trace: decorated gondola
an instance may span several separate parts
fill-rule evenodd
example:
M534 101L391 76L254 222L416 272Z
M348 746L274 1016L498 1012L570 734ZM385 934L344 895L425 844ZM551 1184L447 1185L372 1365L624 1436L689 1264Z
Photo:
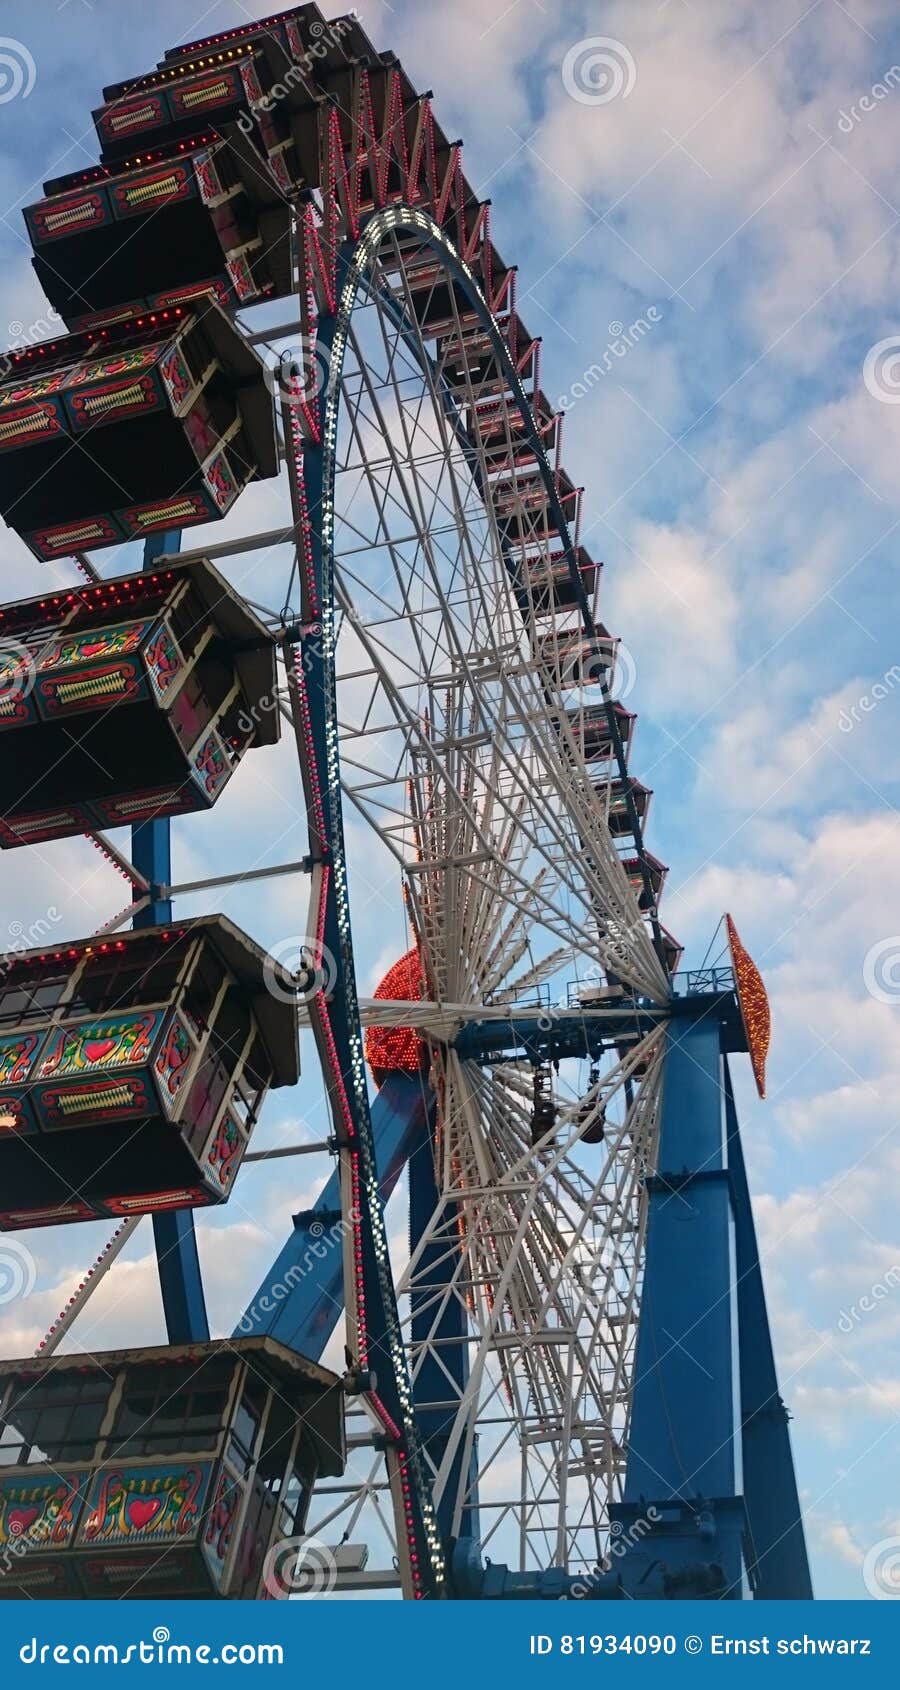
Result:
M227 1199L268 1089L296 1082L299 1066L293 982L290 976L226 918L219 916L85 940L50 951L28 951L11 958L0 985L0 1228L11 1230L221 1203Z
M342 1472L344 1455L342 1386L336 1375L270 1338L250 1337L177 1346L0 1362L0 1569L0 1599L254 1597L280 1594L270 1550L301 1535L314 1482Z
M0 847L10 847L213 806L249 747L273 743L279 736L274 638L220 573L206 559L184 564L174 557L157 570L74 588L5 606L0 613L0 741L5 754L6 780L0 815Z

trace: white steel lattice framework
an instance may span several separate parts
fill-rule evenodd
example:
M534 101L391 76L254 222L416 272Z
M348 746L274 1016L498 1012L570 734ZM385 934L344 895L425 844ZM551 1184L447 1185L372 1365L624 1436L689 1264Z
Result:
M596 618L597 568L579 543L580 494L560 466L561 423L540 389L540 349L515 312L515 278L491 245L489 213L464 180L459 145L447 143L398 65L356 60L315 112L317 177L295 201L298 313L251 335L273 352L293 523L197 551L218 559L283 549L287 582L282 604L258 607L283 636L279 708L294 724L310 826L310 862L268 866L260 873L309 871L311 943L297 982L301 1017L313 1026L332 1112L348 1227L345 1280L347 1356L360 1379L359 1433L348 1478L315 1502L309 1532L330 1542L370 1536L410 1596L443 1589L445 1566L433 1508L455 1536L477 1515L481 1541L521 1567L592 1568L603 1555L624 1468L646 1218L646 1177L655 1164L669 961L627 762L634 719L616 698L616 641ZM428 1053L432 1211L404 1261L390 1264L370 1144L361 1024L398 1021L418 1029ZM350 887L372 853L394 863L398 922L420 954L424 1001L390 1010L358 999L353 969ZM538 1030L592 1028L569 1045L537 1111L534 1051L491 1061L466 1044L467 1032L536 1009ZM367 1202L366 1271L377 1276L386 1314L377 1342L398 1391L388 1407L372 1382L360 1212ZM441 1429L424 1441L416 1431L411 1397ZM368 1444L388 1441L387 1490ZM575 976L573 1009L544 1010ZM54 1342L84 1305L91 1286L74 1298ZM421 1520L410 1515L406 1478L424 1501ZM329 72L310 69L319 94Z

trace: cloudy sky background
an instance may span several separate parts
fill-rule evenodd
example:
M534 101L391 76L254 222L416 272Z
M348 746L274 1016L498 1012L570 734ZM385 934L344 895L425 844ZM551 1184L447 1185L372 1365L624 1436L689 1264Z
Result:
M790 1408L819 1596L863 1596L866 1553L900 1532L900 1138L900 876L898 843L900 375L879 343L900 347L900 37L895 6L875 0L665 0L659 5L486 0L360 0L359 14L377 46L396 50L417 86L432 88L444 131L466 137L465 169L478 194L493 199L495 244L520 270L520 315L544 340L543 387L567 409L564 464L585 491L585 544L605 564L601 612L633 658L639 724L631 767L655 792L648 845L671 866L663 917L698 963L725 908L766 973L775 1015L769 1103L760 1106L740 1065L744 1128L784 1395ZM0 106L0 338L40 338L47 311L31 272L20 207L39 196L42 179L96 160L89 115L104 83L149 67L170 44L266 14L265 5L121 0L3 0L0 32L27 47L37 71L33 90ZM200 1224L215 1329L229 1331L299 1208L312 1197L320 1170L305 1161L245 1174L227 1212ZM265 814L266 845L279 859L302 853L295 770L283 748L251 757L212 819L177 828L178 879L259 856L254 820ZM59 934L89 931L125 903L126 889L85 841L7 855L0 878L0 949L56 908ZM2 1353L28 1354L107 1235L105 1227L29 1235L37 1283L2 1309ZM160 1339L161 1319L146 1222L77 1329L79 1346ZM397 886L374 860L355 884L365 990L396 951ZM268 944L304 930L305 888L277 881L264 894L229 896L221 906ZM320 1105L310 1084L298 1112L274 1097L261 1142L324 1136ZM12 534L0 535L5 598L40 590L48 576ZM277 522L270 488L241 500L240 529ZM113 567L137 567L124 548ZM268 597L256 570L252 596Z

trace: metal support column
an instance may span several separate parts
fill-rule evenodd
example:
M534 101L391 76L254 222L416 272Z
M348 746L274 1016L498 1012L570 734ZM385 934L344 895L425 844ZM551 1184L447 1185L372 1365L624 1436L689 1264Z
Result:
M744 1494L749 1524L754 1592L756 1599L812 1599L812 1587L788 1426L789 1416L779 1392L755 1229L727 1057L724 1064L728 1156L734 1201L738 1314L740 1334L740 1383Z
M650 1180L645 1275L641 1305L624 1501L611 1510L627 1547L622 1563L623 1580L630 1596L740 1598L749 1594L745 1571L737 1346L738 1342L734 1228L726 1143L720 1019L688 998L679 1001L667 1033L658 1171Z
M346 1224L342 1217L339 1173L335 1171L320 1193L313 1207L294 1216L293 1230L241 1317L233 1336L268 1334L310 1359L319 1361L345 1306L342 1245ZM387 1202L415 1145L420 1144L428 1106L420 1080L404 1074L391 1074L373 1102L371 1112L381 1202Z
M425 1449L436 1470L440 1468L456 1417L455 1410L431 1406L465 1394L469 1374L468 1319L466 1308L450 1286L455 1265L444 1240L427 1247L418 1261L415 1292L411 1297L411 1339L416 1368L412 1392ZM409 1160L409 1223L411 1256L415 1256L440 1200L435 1175L431 1118L424 1120L421 1134ZM441 1501L436 1507L437 1521L446 1543L453 1537L477 1540L479 1534L477 1505L463 1508L457 1532L453 1532L452 1508L459 1489L460 1471L466 1444L461 1440ZM468 1493L474 1496L477 1479L477 1451L473 1448L470 1460ZM443 1302L443 1310L435 1322L435 1310Z
M173 1344L208 1339L209 1331L192 1211L185 1210L153 1216L153 1225L160 1283L169 1342ZM172 901L157 895L160 888L171 885L170 820L166 818L142 823L132 828L132 861L151 886L151 903L134 917L134 927L153 926L165 923L171 919ZM181 531L173 530L146 539L143 560L145 570L152 570L160 557L179 552Z

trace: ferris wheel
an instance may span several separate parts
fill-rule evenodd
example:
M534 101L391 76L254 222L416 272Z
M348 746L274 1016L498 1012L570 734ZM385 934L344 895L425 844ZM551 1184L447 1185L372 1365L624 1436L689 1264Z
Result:
M153 1214L169 1344L106 1362L120 1382L87 1433L47 1457L74 1468L68 1495L37 1497L21 1588L123 1593L125 1548L141 1595L171 1578L230 1596L392 1588L411 1598L453 1595L623 1593L610 1551L642 1498L674 1494L664 1463L633 1480L636 1398L667 1388L668 1351L648 1367L642 1306L678 1260L660 1219L675 1186L660 1142L686 1024L720 1110L722 1052L750 1046L760 1075L767 1035L761 981L732 933L732 967L674 987L681 950L658 920L665 869L643 843L651 793L629 772L636 717L625 707L619 643L597 614L600 568L580 539L581 494L561 465L561 422L541 388L541 349L517 312L516 272L501 260L461 159L393 56L376 52L354 18L328 23L309 5L170 51L155 70L103 92L100 166L54 184L27 216L39 278L72 332L34 358L23 350L0 392L0 509L39 557L75 560L87 583L7 610L9 720L41 754L0 824L5 846L87 832L130 884L134 904L68 953L21 958L24 1008L4 1010L3 1120L16 1194L1 1220L9 1228L116 1215L118 1229L30 1364L6 1364L4 1424L17 1484L0 1496L0 1540L45 1440L39 1412L71 1385L68 1333L143 1215ZM191 1214L232 1195L269 1088L295 1082L297 1025L310 1027L330 1113L331 1175L225 1341L209 1340ZM295 745L308 834L304 857L174 886L167 858L169 817L214 805L247 755L284 733ZM172 898L283 872L299 877L309 901L304 952L285 965L219 915L179 921ZM194 1392L166 1449L146 1440L149 1367L220 1371L218 1420L201 1425ZM393 890L397 961L372 997L360 990L353 927L372 862ZM252 481L279 476L290 503L281 527L185 542L191 527L223 516ZM710 1593L733 1593L748 1560L730 1516L716 1556L703 1563ZM382 1205L407 1169L410 1246L397 1256ZM145 535L142 575L106 577L101 547ZM701 1494L683 1445L674 1501L695 1538ZM230 585L228 561L260 558L270 602ZM737 1202L746 1274L759 1278L749 1206L716 1188L716 1202ZM99 1147L99 1110L136 1126L114 1157ZM60 756L59 724L77 708L76 754ZM140 707L145 740L137 764L122 742ZM112 771L107 784L88 766L99 732ZM719 1165L714 1124L696 1177ZM790 1547L806 1567L793 1492ZM739 1181L739 1143L729 1128L731 1192ZM339 1330L345 1371L324 1365ZM133 821L130 851L105 832Z

